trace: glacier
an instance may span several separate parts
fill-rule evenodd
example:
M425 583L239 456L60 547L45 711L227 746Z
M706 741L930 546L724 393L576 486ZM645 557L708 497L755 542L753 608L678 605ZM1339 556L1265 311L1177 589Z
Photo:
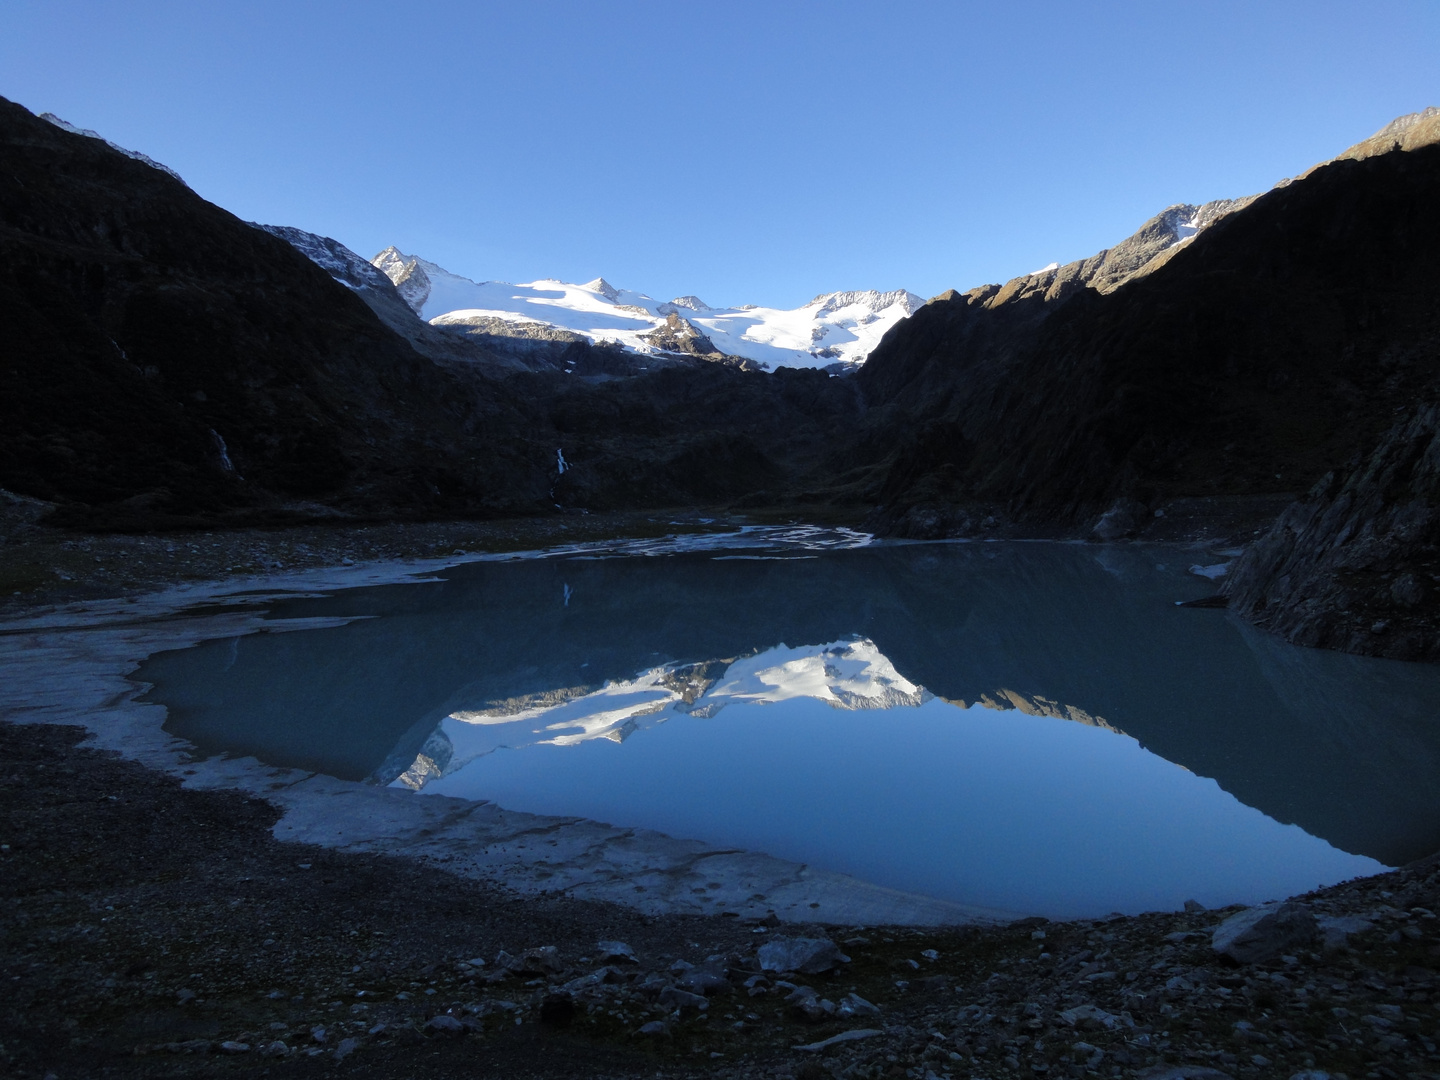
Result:
M550 327L582 335L597 344L616 344L639 354L665 351L648 337L679 319L723 355L744 357L765 368L819 368L839 372L859 367L892 326L924 305L924 299L908 291L845 291L821 294L802 307L788 310L754 305L716 309L692 294L661 302L644 293L616 287L601 277L580 285L548 278L520 284L497 281L477 282L452 273L426 259L402 252L392 246L377 254L371 263L389 277L402 297L421 318L437 326L479 325L491 320Z

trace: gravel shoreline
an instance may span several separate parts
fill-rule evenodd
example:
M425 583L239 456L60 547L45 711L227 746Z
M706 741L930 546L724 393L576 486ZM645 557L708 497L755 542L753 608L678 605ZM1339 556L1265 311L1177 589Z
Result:
M1288 1077L1311 1068L1354 1077L1432 1076L1437 1070L1440 871L1434 862L1314 892L1303 901L1319 916L1360 918L1355 934L1240 967L1213 952L1209 933L1229 912L1194 911L1058 923L1031 920L1001 928L776 927L721 916L647 916L623 907L554 895L524 898L413 858L349 854L274 839L275 808L239 793L185 790L176 779L82 746L75 727L0 725L0 900L6 912L0 946L0 1062L12 1077L352 1074L357 1077L474 1076L960 1077L1182 1075L1158 1067L1210 1068L1235 1078ZM767 940L829 936L850 958L830 972L790 977L758 971L756 949ZM607 960L598 942L625 941L638 962ZM797 1050L854 1029L874 1034L817 1050ZM880 1010L836 1011L853 994ZM686 983L691 964L720 978ZM664 1026L659 1036L636 1034L649 1023Z

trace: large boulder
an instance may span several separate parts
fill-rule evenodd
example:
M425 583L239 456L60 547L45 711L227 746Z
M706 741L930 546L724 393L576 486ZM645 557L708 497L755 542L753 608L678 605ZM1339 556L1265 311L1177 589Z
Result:
M793 972L807 974L819 974L833 970L841 964L850 962L850 958L840 952L837 946L828 939L774 937L756 951L762 970L778 972Z
M1121 539L1134 536L1149 519L1150 513L1147 507L1136 500L1128 498L1121 498L1114 503L1100 518L1092 529L1092 534L1097 540L1108 541Z
M1286 951L1313 943L1318 935L1317 920L1306 906L1292 901L1246 909L1228 918L1215 929L1212 939L1214 951L1238 963L1256 963L1271 959Z

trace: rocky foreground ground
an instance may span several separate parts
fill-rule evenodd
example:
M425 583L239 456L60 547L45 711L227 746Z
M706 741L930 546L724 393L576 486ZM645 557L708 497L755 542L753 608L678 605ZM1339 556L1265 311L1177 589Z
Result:
M1440 961L1440 866L1428 863L1301 897L1296 926L1242 963L1215 951L1212 931L1235 912L1192 911L977 930L746 924L733 917L647 917L623 908L553 896L524 899L410 859L341 853L274 840L274 807L238 794L184 790L175 779L79 746L75 728L0 726L0 1073L18 1078L219 1076L790 1077L1284 1077L1315 1071L1358 1079L1440 1075L1437 965Z

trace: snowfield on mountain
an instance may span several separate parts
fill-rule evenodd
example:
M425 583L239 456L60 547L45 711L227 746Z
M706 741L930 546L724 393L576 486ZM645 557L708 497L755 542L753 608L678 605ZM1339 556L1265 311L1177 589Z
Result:
M907 290L834 292L820 295L799 309L783 309L746 305L736 308L712 308L693 295L660 302L641 292L616 288L602 278L579 285L548 279L519 284L494 281L476 282L449 272L433 262L389 248L375 256L373 264L387 274L417 315L435 325L461 325L495 319L511 323L553 327L582 335L596 343L613 342L640 353L661 351L647 336L663 328L672 314L690 325L724 355L745 357L771 369L779 367L848 369L860 365L892 326L918 309L925 301Z

